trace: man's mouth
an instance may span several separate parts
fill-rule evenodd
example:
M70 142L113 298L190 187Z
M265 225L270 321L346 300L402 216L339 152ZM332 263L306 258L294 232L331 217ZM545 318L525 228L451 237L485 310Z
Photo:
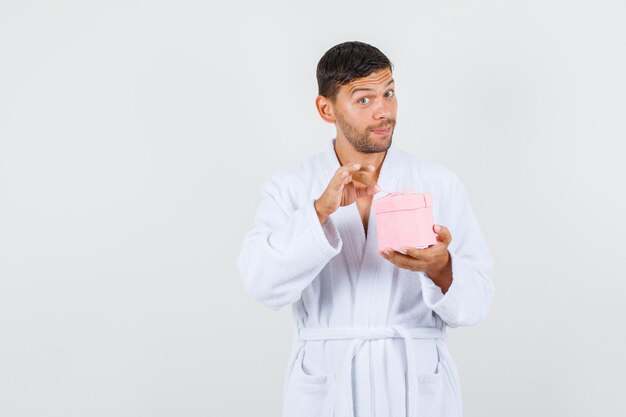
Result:
M390 133L391 129L391 127L390 125L383 128L380 128L372 130L375 134L377 134L381 135Z

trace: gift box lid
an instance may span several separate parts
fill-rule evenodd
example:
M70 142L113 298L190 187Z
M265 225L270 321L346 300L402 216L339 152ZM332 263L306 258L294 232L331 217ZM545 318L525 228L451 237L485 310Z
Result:
M393 192L373 201L373 209L375 214L390 212L412 210L429 207L432 207L432 195L430 192L422 193L418 193L411 189L408 189L401 192Z

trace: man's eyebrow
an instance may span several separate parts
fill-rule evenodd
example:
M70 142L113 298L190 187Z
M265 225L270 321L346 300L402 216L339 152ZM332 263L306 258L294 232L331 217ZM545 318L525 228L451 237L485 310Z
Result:
M351 96L355 93L359 91L373 91L373 89L371 88L355 88L357 89L352 90L350 94ZM389 81L385 86L386 87L395 82L394 79L393 79Z

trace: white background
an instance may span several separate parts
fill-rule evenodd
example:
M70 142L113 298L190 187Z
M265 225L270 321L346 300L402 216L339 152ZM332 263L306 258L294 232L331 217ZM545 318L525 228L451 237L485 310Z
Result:
M243 235L252 227L261 184L269 175L321 151L334 132L314 111L316 61L334 44L356 39L378 46L394 63L399 112L394 145L447 166L461 177L495 260L496 294L490 316L476 327L450 329L450 348L461 374L466 417L624 415L624 300L625 170L622 149L626 134L626 4L622 1L483 1L355 2L55 1L0 1L0 416L177 416L279 416L284 372L292 339L289 307L276 313L247 298L235 266Z

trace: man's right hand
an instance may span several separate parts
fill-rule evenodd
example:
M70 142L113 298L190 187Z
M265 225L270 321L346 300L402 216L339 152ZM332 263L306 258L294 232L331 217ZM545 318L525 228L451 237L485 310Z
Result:
M367 165L363 166L359 163L349 163L339 168L329 183L321 197L317 199L314 203L321 224L323 224L330 215L342 206L346 206L353 203L359 198L376 194L380 189L374 178L375 167L372 165ZM355 186L355 182L360 184Z

